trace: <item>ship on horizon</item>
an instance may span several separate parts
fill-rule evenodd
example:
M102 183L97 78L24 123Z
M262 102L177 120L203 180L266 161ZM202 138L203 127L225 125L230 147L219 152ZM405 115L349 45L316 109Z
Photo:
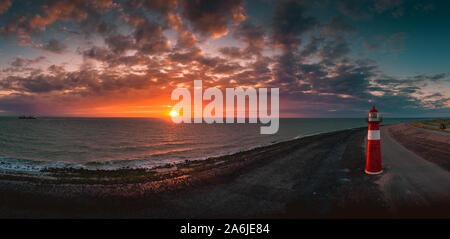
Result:
M32 115L28 116L22 115L23 116L19 116L18 119L38 119L34 116L30 116Z

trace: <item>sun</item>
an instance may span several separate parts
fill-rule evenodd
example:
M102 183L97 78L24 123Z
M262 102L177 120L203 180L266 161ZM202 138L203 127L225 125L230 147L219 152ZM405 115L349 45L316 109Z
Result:
M173 110L168 114L172 117L175 117L179 115L179 113L177 111Z

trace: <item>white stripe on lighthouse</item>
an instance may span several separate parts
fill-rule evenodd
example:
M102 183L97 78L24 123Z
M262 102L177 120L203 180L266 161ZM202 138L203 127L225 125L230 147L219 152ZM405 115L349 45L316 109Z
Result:
M369 130L368 133L368 140L380 140L380 131L378 130Z

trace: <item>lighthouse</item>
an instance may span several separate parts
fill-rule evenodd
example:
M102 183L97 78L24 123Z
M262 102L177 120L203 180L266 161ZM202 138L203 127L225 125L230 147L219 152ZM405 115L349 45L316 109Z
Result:
M365 172L368 174L378 174L382 172L381 154L380 139L380 134L379 125L382 120L379 112L375 109L374 105L373 108L369 111L369 115L367 119L368 123L368 129L366 157L366 165Z

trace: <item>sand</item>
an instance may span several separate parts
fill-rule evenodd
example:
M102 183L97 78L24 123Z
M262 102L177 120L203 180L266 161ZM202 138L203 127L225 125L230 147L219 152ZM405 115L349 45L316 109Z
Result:
M430 161L446 169L446 170L450 170L450 133L439 132L415 127L407 123L402 123L404 124L399 124L394 127L389 127L389 132L394 139L413 152L418 155L425 159Z

